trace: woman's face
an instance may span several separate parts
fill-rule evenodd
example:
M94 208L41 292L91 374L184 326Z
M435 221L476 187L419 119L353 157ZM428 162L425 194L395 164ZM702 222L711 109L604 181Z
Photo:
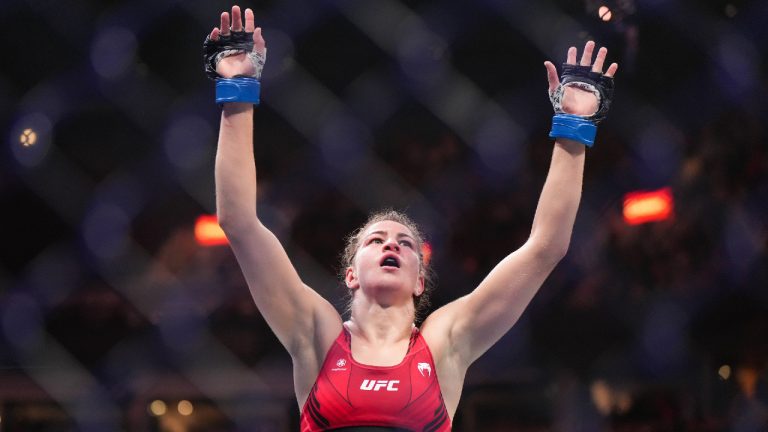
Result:
M421 295L424 289L424 279L421 274L419 250L420 246L416 241L409 229L402 224L392 221L382 221L370 225L363 232L353 264L346 272L346 284L351 289L363 288L364 292L369 293L386 302L394 302L399 298L405 298L409 300L415 295Z

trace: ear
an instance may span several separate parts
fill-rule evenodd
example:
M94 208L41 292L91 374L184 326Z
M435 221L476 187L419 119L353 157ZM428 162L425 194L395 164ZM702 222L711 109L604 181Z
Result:
M425 289L425 280L424 276L419 276L417 283L415 295L416 297L420 296L424 293Z
M360 287L359 281L352 266L346 268L345 275L345 283L348 288L352 289L356 289Z

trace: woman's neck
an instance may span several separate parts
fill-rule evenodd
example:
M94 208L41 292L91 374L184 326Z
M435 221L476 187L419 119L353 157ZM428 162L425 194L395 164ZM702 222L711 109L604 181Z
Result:
M362 338L368 342L378 344L385 344L396 343L410 337L414 324L414 308L412 303L401 306L393 306L383 307L377 304L368 302L361 298L353 300L351 311L351 317L346 326L354 335Z

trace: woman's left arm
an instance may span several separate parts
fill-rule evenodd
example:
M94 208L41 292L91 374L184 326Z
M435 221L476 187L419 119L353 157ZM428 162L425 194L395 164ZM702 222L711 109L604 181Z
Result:
M471 293L441 308L428 317L423 326L424 336L430 339L430 332L445 342L442 348L460 364L468 366L497 341L514 325L545 280L567 251L581 195L586 145L591 146L594 140L595 124L604 117L612 92L612 77L618 67L614 62L602 76L602 68L608 50L600 48L593 65L592 60L594 41L586 44L579 66L576 62L576 47L569 48L562 84L552 63L546 61L550 95L556 110L551 136L556 138L549 171L539 199L530 236L524 245L501 261ZM600 86L604 82L610 82L609 94ZM569 71L577 76L568 76Z

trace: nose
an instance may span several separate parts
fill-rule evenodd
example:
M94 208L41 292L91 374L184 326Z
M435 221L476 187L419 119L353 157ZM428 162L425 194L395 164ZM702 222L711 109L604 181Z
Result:
M399 252L400 251L400 247L397 241L393 239L389 239L385 242L384 246L384 250L391 251L395 251Z

